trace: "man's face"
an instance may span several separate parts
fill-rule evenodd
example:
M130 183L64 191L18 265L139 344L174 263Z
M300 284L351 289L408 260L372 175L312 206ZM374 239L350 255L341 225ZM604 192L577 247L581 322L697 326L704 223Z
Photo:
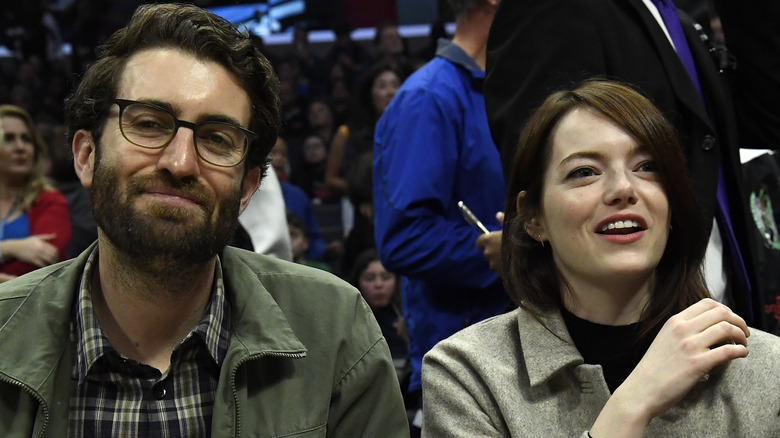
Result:
M85 186L92 187L92 201L95 218L102 232L115 248L151 269L163 273L176 268L184 269L208 261L223 248L232 235L239 212L254 192L259 175L253 168L244 178L243 163L233 167L218 167L201 160L196 153L192 129L181 127L168 145L160 149L145 149L128 142L119 131L118 108L115 104L110 113L94 159L94 172L80 175ZM248 128L251 113L249 96L231 74L219 64L198 59L175 49L154 48L135 53L129 60L120 80L117 98L150 102L170 108L177 118L194 123L206 121L230 121Z

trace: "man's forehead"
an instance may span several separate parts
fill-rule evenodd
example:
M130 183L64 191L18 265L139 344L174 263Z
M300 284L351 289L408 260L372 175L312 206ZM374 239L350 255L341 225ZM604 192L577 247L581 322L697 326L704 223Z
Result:
M218 63L200 58L175 48L152 48L137 52L129 58L122 73L118 84L117 97L126 99L164 102L180 115L222 114L238 121L244 126L248 126L251 114L250 97L238 78Z

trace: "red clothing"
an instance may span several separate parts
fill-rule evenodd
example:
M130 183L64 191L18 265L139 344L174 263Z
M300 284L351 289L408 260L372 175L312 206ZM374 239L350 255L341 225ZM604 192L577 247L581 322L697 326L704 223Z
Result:
M31 235L50 234L56 234L55 238L48 242L58 248L61 261L65 258L66 252L71 236L71 228L69 208L66 200L62 194L55 190L44 190L33 205L26 211ZM10 260L0 266L0 272L18 276L34 270L38 267L16 260Z

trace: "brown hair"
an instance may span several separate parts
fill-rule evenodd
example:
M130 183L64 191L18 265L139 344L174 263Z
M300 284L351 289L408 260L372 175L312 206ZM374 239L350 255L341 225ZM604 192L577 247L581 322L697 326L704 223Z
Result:
M37 199L40 194L43 190L52 190L53 188L46 176L48 163L48 150L46 145L38 134L33 120L29 113L24 109L20 107L12 105L0 105L0 118L9 117L14 117L22 120L27 128L34 147L34 164L31 172L21 190L17 208L23 211L27 210Z
M277 79L268 60L256 49L249 34L240 32L230 23L218 16L196 6L181 4L153 4L139 6L127 26L114 33L97 51L98 59L87 71L78 87L65 101L65 112L68 139L71 143L75 132L80 129L90 130L96 139L101 135L108 111L117 95L119 81L129 58L138 51L149 48L170 47L182 50L199 58L218 63L236 76L249 96L252 106L252 115L249 129L259 135L249 147L246 169L259 166L264 172L267 156L276 140L280 127L280 104Z
M532 312L562 307L563 300L560 279L549 245L545 247L528 235L524 226L540 211L544 172L551 158L552 133L561 120L575 108L587 108L601 114L619 126L651 154L657 165L659 178L668 199L671 217L671 229L662 258L656 268L654 289L642 317L642 336L653 336L668 318L708 295L700 269L707 243L707 237L703 232L703 219L686 172L685 160L673 128L663 115L648 99L627 85L612 81L596 79L586 81L569 90L559 91L549 96L531 118L521 133L509 182L502 247L505 287L515 304ZM525 194L518 211L516 198L523 190Z

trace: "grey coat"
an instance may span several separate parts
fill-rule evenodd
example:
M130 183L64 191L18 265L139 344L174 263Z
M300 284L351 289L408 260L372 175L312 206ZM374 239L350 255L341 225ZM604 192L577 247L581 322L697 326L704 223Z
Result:
M531 437L579 437L592 425L610 395L600 365L586 365L574 344L558 311L542 314L553 335L525 310L519 309L474 325L441 342L424 357L422 374L424 401L423 437ZM780 437L780 338L752 328L748 341L749 357L732 361L722 371L699 383L678 403L663 415L651 421L646 430L647 437L748 437L763 438Z

